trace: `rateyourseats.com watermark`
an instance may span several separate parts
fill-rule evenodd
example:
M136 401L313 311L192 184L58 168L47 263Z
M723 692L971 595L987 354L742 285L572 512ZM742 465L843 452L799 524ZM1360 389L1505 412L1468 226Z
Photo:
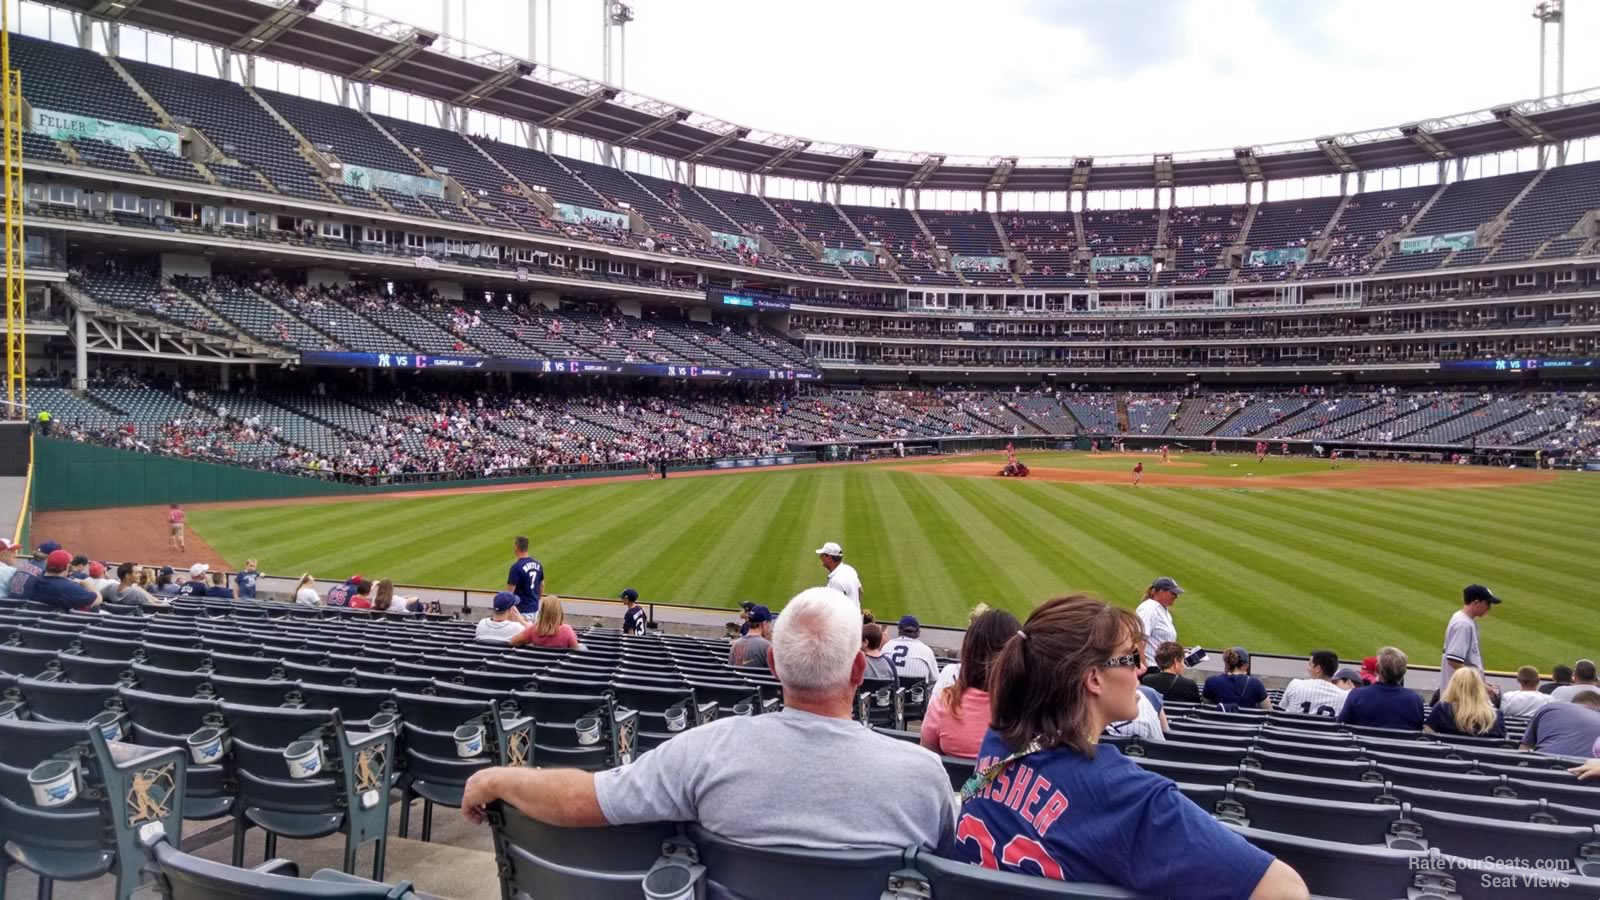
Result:
M1472 859L1440 856L1428 857L1417 856L1409 859L1411 870L1448 874L1455 879L1469 877L1477 879L1481 887L1507 890L1558 889L1570 887L1572 879L1578 875L1572 859L1537 859L1516 857Z

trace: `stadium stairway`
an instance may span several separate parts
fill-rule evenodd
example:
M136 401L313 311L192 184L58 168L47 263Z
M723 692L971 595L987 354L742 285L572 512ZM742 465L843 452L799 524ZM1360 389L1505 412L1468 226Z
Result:
M1119 434L1127 434L1131 432L1130 421L1128 409L1128 402L1126 393L1117 393L1116 398L1116 424Z

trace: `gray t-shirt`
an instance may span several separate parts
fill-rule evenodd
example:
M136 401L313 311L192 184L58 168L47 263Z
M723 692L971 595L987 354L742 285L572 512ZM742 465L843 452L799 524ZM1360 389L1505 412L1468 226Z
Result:
M125 589L121 588L119 582L112 582L101 589L100 594L104 602L129 605L136 605L153 602L153 598L142 588L135 584Z
M737 666L753 666L766 667L768 663L767 653L772 644L767 639L755 634L750 634L740 638L733 643L730 654L731 664Z
M953 833L955 810L948 778L939 757L917 745L882 736L854 721L787 709L776 713L722 718L682 733L624 766L595 775L597 802L611 824L691 820L728 839L753 845L828 848L940 847Z
M1533 715L1521 740L1522 745L1529 746L1540 753L1576 757L1588 757L1597 739L1600 739L1600 711L1584 705L1564 702L1549 702Z
M1454 660L1481 671L1483 667L1479 642L1478 628L1474 620L1463 610L1457 610L1452 616L1447 626L1441 663L1440 692L1448 683L1448 675L1452 673L1450 661Z

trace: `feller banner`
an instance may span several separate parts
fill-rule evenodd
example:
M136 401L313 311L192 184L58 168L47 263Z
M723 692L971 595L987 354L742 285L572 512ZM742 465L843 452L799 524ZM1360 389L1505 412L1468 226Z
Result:
M1307 257L1307 248L1284 248L1264 250L1254 250L1250 252L1247 262L1252 266L1282 266L1297 262L1304 262Z
M177 133L151 128L33 107L32 131L57 140L75 141L96 140L130 150L162 152L176 156L181 154L181 138Z
M1152 257L1148 255L1121 255L1119 256L1096 256L1091 259L1091 272L1098 272L1107 271L1114 272L1149 272L1152 267Z
M444 197L444 184L439 180L345 163L342 170L342 179L344 184L367 190L381 189L413 196L440 198Z
M876 255L870 251L858 249L838 248L823 248L823 257L825 261L840 264L858 266L873 266L877 264Z
M558 218L562 221L577 224L581 224L597 222L625 232L629 229L629 219L627 215L561 203L555 204Z
M1008 259L1003 256L970 256L957 254L952 256L955 268L960 271L981 272L1003 271L1008 269Z
M1452 233L1407 238L1400 240L1399 253L1407 254L1445 250L1454 250L1473 249L1476 245L1475 231L1464 231Z

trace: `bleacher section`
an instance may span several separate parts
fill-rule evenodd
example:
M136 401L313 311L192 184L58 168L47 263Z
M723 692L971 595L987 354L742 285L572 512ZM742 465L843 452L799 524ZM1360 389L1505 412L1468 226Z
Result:
M1226 281L1232 276L1221 255L1236 243L1247 213L1247 207L1213 207L1187 209L1173 208L1167 211L1168 218L1166 243L1174 263L1159 273L1157 280L1158 285L1175 286L1217 284Z
M1496 238L1499 246L1489 258L1496 263L1518 262L1532 258L1549 259L1573 255L1582 243L1579 239L1570 239L1559 246L1554 242L1577 226L1584 216L1600 208L1600 162L1592 162L1548 169L1540 181L1511 211L1507 228ZM1552 243L1540 251L1547 240Z
M300 153L299 144L243 86L230 82L201 76L162 66L125 59L118 60L169 115L186 120L205 134L227 157L234 158L266 178L278 192L303 199L324 203L333 202L329 192L321 188L322 179ZM234 186L261 191L259 186L251 188L241 172Z

